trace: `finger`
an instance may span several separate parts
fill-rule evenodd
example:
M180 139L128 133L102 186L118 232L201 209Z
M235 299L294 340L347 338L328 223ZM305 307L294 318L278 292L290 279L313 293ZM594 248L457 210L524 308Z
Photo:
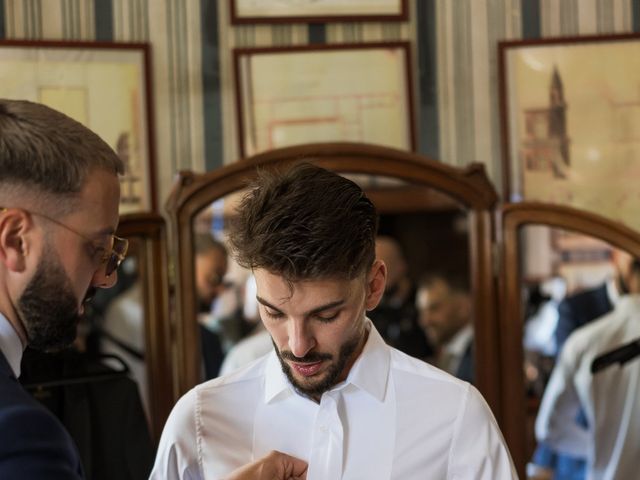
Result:
M307 470L307 462L292 456L284 453L278 452L285 467L285 471L288 477L294 479L300 478L305 479Z

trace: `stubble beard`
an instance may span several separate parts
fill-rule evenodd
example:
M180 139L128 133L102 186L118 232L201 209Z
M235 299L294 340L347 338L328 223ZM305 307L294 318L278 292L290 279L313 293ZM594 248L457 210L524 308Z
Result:
M286 360L290 360L300 363L311 363L319 361L330 361L335 357L329 353L311 352L300 358L295 356L289 351L285 351L281 352L273 341L275 351L280 361L282 370L285 375L293 387L302 395L312 398L318 398L325 392L329 390L337 383L347 364L352 358L363 338L365 331L355 335L342 344L336 360L325 371L321 373L321 377L316 382L312 376L302 381L296 378Z

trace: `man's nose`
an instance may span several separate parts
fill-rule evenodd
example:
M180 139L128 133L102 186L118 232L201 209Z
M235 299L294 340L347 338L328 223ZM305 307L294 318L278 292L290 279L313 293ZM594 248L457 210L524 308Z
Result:
M315 347L316 343L313 336L309 330L309 328L304 320L292 320L289 329L289 339L288 344L291 351L296 357L300 358L304 357L307 353Z
M102 267L96 271L92 279L91 286L98 288L110 288L114 286L117 281L118 277L117 270L113 272L108 276L105 275L105 271L104 267Z

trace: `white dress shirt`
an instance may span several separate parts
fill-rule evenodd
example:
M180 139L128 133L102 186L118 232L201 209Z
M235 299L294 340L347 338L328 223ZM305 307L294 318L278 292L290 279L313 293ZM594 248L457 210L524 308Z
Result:
M536 422L536 437L559 451L587 458L588 479L625 479L638 478L640 445L640 359L635 359L622 366L615 364L593 375L590 370L593 359L640 337L640 295L621 297L614 311L577 330L568 337L545 391ZM589 426L588 430L576 425L575 418L581 406L584 412Z
M175 406L164 429L151 479L217 479L275 449L308 461L308 480L400 479L405 480L446 479L473 479L496 480L517 478L508 452L493 416L480 394L473 386L386 345L374 327L369 323L370 333L362 353L353 366L346 380L323 394L319 403L297 394L284 375L275 351L228 376L218 378L191 389Z
M0 312L0 350L4 355L16 378L20 377L20 368L23 351L23 347L20 338L14 328L6 318Z

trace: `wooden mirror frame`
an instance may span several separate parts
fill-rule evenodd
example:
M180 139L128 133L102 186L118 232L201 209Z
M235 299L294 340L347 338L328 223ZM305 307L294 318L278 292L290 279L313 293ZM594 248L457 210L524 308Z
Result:
M494 281L492 257L493 208L498 197L481 164L472 164L465 168L456 168L417 154L379 146L354 143L318 143L284 148L256 155L211 172L200 174L182 172L166 204L171 226L170 237L175 271L176 371L178 396L202 381L200 370L201 361L197 329L193 258L193 221L198 212L215 200L246 186L248 180L254 179L257 168L272 168L287 164L306 161L340 173L358 173L393 177L436 190L450 196L467 209L469 222L469 244L471 283L474 294L474 309L476 344L477 386L497 416L499 416L500 381L496 374L499 370L496 300L496 285Z
M521 302L520 241L519 232L522 227L528 225L541 225L568 230L595 237L627 251L636 256L640 256L640 233L619 223L589 212L566 206L548 204L536 202L524 202L515 204L505 204L501 210L501 239L502 253L500 284L502 303L500 322L500 338L502 357L500 376L503 380L502 397L503 413L501 427L520 477L525 478L525 466L528 461L526 447L526 431L525 390L523 366L524 356L522 340L523 336L523 314Z
M166 220L157 213L132 213L121 216L116 235L129 239L134 239L140 243L139 259L141 263L140 271L146 273L141 278L142 282L144 319L145 357L146 374L148 379L150 418L150 433L155 445L158 441L165 422L174 404L175 395L171 352L168 293L169 289L168 280Z

